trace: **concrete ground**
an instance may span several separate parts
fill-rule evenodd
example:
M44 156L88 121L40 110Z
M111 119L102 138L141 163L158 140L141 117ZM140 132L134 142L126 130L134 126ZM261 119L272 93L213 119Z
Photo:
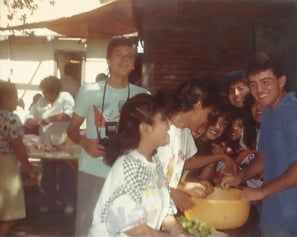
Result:
M64 214L63 209L58 209L54 211L46 213L40 213L38 204L39 190L37 187L27 187L25 193L26 191L27 211L27 218L17 221L13 227L6 236L16 237L27 236L33 237L46 236L73 236L74 232L74 226L75 214L67 215Z
M24 191L25 189L26 211L27 217L24 219L18 220L7 234L6 236L17 237L25 236L34 237L44 236L45 237L63 236L67 237L70 236L74 236L74 230L75 212L69 215L65 215L62 208L58 206L56 210L46 213L39 213L39 206L40 190L38 185L33 186L25 183ZM37 173L41 173L41 168L39 160L34 160L32 163L37 172Z

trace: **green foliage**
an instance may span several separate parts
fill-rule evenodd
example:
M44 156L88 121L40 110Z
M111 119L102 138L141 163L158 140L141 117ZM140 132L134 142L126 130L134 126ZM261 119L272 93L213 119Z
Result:
M31 15L38 9L38 4L40 0L4 0L4 4L6 5L8 9L7 18L8 20L12 20L17 19L23 22L23 24L25 24L27 20L28 16L28 14ZM50 4L50 5L54 5L56 1L57 0L48 0Z

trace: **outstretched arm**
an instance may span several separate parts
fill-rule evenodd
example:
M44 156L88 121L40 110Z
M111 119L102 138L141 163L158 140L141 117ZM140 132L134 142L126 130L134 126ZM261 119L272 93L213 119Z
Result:
M261 188L257 189L245 189L242 194L242 198L250 200L261 200L271 195L288 189L297 185L297 161L295 161L283 174L269 182L263 185Z
M248 166L241 170L236 173L238 174L232 175L227 175L222 179L221 186L225 188L228 188L233 186L237 186L244 182L245 181L262 173L264 169L264 163L262 154L259 152L258 151L255 155L255 158L250 162Z

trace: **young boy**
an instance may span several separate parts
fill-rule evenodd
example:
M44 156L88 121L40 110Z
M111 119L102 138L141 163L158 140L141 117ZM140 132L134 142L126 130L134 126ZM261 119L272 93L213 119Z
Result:
M178 209L183 212L185 210L191 208L193 204L191 199L191 195L184 190L188 188L182 185L181 180L185 161L197 153L197 149L192 133L199 133L201 129L207 126L208 116L212 109L215 100L210 86L206 81L196 80L188 80L179 87L171 98L171 102L172 110L170 118L171 123L169 133L170 139L170 143L164 147L160 147L157 151L163 162L164 173L169 182L172 197ZM209 186L197 185L197 188L194 188L193 193L199 196L204 195L212 190ZM161 157L167 157L165 159Z
M128 98L140 93L150 93L145 89L129 83L128 78L129 74L134 68L136 49L134 42L130 38L120 37L111 40L107 49L107 61L110 72L110 77L106 80L83 85L76 96L74 112L68 131L68 136L76 143L82 146L83 150L79 161L78 190L76 219L75 232L75 236L86 236L91 224L94 207L99 195L106 176L111 168L103 162L103 156L105 152L105 148L103 144L103 139L115 133L121 107ZM86 135L80 135L80 127L86 118Z

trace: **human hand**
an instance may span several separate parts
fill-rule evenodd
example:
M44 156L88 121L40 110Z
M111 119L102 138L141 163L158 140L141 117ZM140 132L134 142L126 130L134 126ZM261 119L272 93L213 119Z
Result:
M241 199L246 200L252 201L256 201L261 200L265 198L264 189L262 188L248 188L248 187L243 189L241 195L240 194Z
M210 144L212 145L212 153L215 154L226 154L226 146L223 144L219 144L214 143Z
M227 188L239 186L242 182L242 179L239 173L235 174L230 174L224 175L221 181L220 186L223 188Z
M183 212L188 209L192 208L194 204L193 202L190 194L182 190L176 189L171 189L171 195L174 202L177 208L182 212Z
M236 167L238 167L236 162L229 156L228 155L224 155L223 157L223 161L225 165L224 174L236 174L238 170L238 168Z
M165 229L166 232L168 232L170 237L189 237L193 236L191 235L183 228L181 224L177 219L175 216L167 216L163 219L163 223L162 224Z
M203 185L205 189L205 197L211 193L213 192L214 188L212 183L207 180L199 180L199 183Z
M210 193L213 191L213 187L211 183L205 180L200 180L196 182L186 182L184 185L184 191L191 195L193 197L205 197Z
M30 128L36 127L40 125L40 121L36 119L31 118L33 119L28 119L26 122L26 126L28 126Z
M41 124L42 125L47 125L51 123L51 121L48 117L47 119L42 119Z
M25 182L31 186L34 186L38 184L38 174L34 171L31 169L27 170L29 169L25 169L23 173L24 173Z
M97 138L95 139L88 138L84 137L83 147L87 153L93 157L97 157L104 156L106 151L105 146L99 143Z

